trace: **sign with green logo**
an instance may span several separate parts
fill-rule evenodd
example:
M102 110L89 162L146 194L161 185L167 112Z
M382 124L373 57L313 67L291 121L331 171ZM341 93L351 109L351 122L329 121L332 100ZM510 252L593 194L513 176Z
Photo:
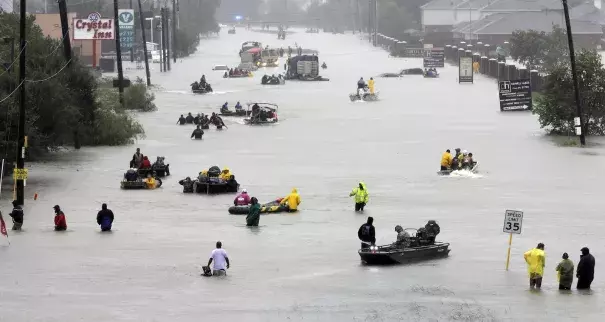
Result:
M118 20L120 32L119 36L120 38L120 46L122 50L129 50L133 47L135 39L135 33L134 29L135 23L134 9L119 9L118 12Z

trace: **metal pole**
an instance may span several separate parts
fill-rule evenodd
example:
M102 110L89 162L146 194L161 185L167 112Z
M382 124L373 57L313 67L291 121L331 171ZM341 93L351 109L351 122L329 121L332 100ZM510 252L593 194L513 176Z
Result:
M173 15L172 16L172 40L173 58L173 62L176 63L177 55L176 56L177 40L176 34L177 28L177 13L176 0L172 0L173 7L172 10Z
M373 45L376 46L377 46L377 32L378 28L377 9L377 0L373 0L374 4L373 11L374 9L374 34Z
M568 39L568 43L570 55L571 65L571 69L573 81L577 116L580 122L580 142L582 146L585 146L585 135L581 103L580 102L579 86L576 69L575 54L573 43L573 37L570 22L569 11L568 7L567 0L562 0L565 18Z
M171 31L169 15L169 9L167 8L166 7L165 11L166 31L166 40L167 56L166 54L167 60L167 67L170 72L171 69L170 55L171 45L171 39L172 39L171 35Z
M69 67L71 65L72 53L69 30L69 24L67 16L66 1L64 0L59 0L59 7L61 24L63 39L64 55Z
M25 153L25 107L26 93L25 89L26 55L26 0L20 0L20 55L19 76L20 96L18 137L17 158L17 169L24 169L25 167L24 161ZM25 181L19 178L16 182L16 200L19 205L24 205L24 191Z
M148 55L146 43L145 26L145 20L142 9L141 0L138 0L139 17L140 17L141 30L143 46L144 58L146 72L146 76L147 86L151 86L150 75L149 64L148 59ZM153 28L151 28L151 33L153 36Z
M167 71L167 59L168 61L167 52L167 33L168 25L166 19L166 8L162 8L161 18L162 24L162 41L163 55L164 71Z
M368 39L370 43L371 41L372 36L371 38L372 31L371 33L372 19L372 0L369 0L368 3L368 25L367 29L368 33Z
M118 0L114 0L114 17L115 33L116 51L117 59L119 90L119 100L121 105L124 106L124 96L123 77L122 60L121 51L119 23L118 6Z

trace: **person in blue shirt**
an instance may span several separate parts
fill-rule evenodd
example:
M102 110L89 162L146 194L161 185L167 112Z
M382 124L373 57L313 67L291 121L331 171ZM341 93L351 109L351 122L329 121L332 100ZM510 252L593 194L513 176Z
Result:
M238 110L244 109L243 108L240 103L239 101L238 101L235 106L235 110L237 111Z

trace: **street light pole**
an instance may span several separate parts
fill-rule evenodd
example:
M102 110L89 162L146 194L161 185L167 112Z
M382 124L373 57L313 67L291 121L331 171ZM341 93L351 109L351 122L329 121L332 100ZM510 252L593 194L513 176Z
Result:
M573 37L570 22L569 12L567 0L562 0L565 18L568 41L568 45L570 54L571 66L571 70L573 82L576 107L577 117L579 121L579 134L577 129L576 130L580 137L580 142L582 146L585 146L585 138L583 118L579 92L579 86L576 69L575 52L573 42ZM576 124L576 129L578 126Z
M139 17L140 17L141 30L143 46L144 58L146 73L146 80L147 86L151 86L150 75L149 65L148 58L148 54L146 42L146 37L144 24L145 20L142 9L141 0L138 0ZM151 35L153 35L153 28L151 28Z

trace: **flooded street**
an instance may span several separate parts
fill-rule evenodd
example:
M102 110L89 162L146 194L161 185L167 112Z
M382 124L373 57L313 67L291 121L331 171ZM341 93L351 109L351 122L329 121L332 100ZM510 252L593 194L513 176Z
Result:
M605 245L601 175L605 172L605 152L600 139L588 138L592 145L584 149L559 147L545 135L531 113L500 113L496 81L477 75L475 85L458 85L456 67L446 66L438 79L425 79L420 76L375 79L380 102L351 103L347 95L355 90L358 78L422 65L421 59L395 59L353 35L307 34L300 30L281 41L274 35L238 30L235 36L223 31L220 38L203 40L198 53L173 65L170 72L160 74L158 63L151 72L159 111L137 115L146 130L146 138L131 146L90 148L60 154L57 160L32 164L26 194L24 232L10 234L11 246L1 239L0 321L336 321L601 321L605 311L605 265ZM260 86L261 69L250 79L222 79L222 72L210 70L216 64L237 65L241 42L255 40L271 46L300 46L319 50L319 58L329 66L319 73L331 82L288 82L283 86ZM360 265L356 231L369 215L374 217L378 244L392 243L395 239L394 225L419 228L432 218L442 226L438 240L451 242L450 258L403 266L375 267ZM262 203L287 195L296 186L303 200L298 213L262 216L258 229L245 228L245 217L227 214L235 194L214 196L183 194L178 180L214 165L230 168L243 188ZM228 130L209 129L201 142L189 139L193 126L175 126L179 114L216 112L226 100L232 109L237 100L278 103L280 122L272 126L249 127L241 119L224 117ZM119 183L137 146L149 157L165 156L172 173L157 190L120 190ZM564 251L577 264L583 246L589 246L597 262L592 294L559 294L555 268ZM471 151L482 166L476 176L441 177L436 174L443 151L459 147ZM529 292L523 253L540 242L546 245L547 260L542 292ZM221 240L233 264L226 279L199 277L217 240ZM501 231L505 209L524 210L523 234L514 236L510 271L504 271L508 236ZM371 198L364 214L355 214L349 193L359 180L366 182ZM113 234L101 234L94 218L104 201L116 215ZM60 204L67 217L68 233L54 233L52 225L54 204ZM188 85L205 74L216 93L193 96ZM4 186L3 211L6 215L9 210L10 186ZM128 77L144 76L144 70L128 70ZM269 74L282 72L284 68L266 69Z

